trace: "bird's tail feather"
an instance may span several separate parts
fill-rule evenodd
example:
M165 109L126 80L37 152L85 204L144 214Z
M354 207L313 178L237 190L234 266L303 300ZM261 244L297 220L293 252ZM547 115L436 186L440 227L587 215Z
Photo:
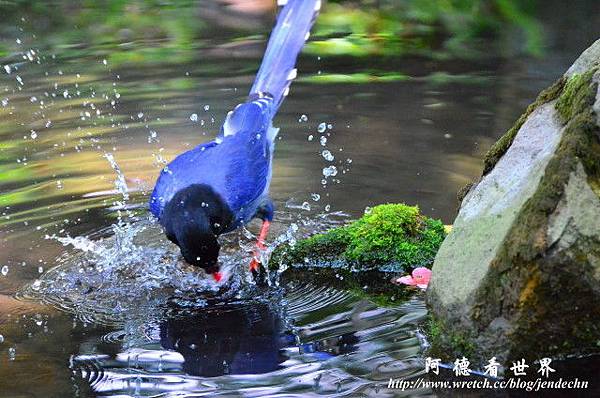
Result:
M276 25L270 37L262 63L250 93L251 98L258 96L269 96L273 98L274 110L275 112L288 93L291 82L296 76L295 66L297 57L309 35L310 30L320 9L321 0L278 0L279 4L285 4L278 16Z

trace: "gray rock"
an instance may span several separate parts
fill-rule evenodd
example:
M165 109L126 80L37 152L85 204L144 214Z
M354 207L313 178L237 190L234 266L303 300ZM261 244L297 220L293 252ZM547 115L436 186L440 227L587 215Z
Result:
M598 90L600 57L600 39L583 53L560 81L544 92L517 123L489 152L484 174L465 196L451 232L443 243L435 259L432 279L427 294L431 315L432 350L450 359L460 355L470 355L472 361L483 363L493 356L506 361L523 358L535 360L545 356L557 357L600 352L600 217L600 94Z
M587 49L583 52L580 56L567 71L565 74L565 76L569 77L575 74L580 74L584 73L592 68L600 65L600 38Z

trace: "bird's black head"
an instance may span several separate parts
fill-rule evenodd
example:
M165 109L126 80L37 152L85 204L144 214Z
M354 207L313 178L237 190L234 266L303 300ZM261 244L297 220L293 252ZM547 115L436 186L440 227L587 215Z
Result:
M220 195L207 185L201 184L195 184L177 192L166 205L160 217L160 222L164 229L168 239L180 247L182 255L188 263L202 268L208 273L213 273L219 271L218 260L220 246L217 240L218 235L225 231L233 219L233 214Z

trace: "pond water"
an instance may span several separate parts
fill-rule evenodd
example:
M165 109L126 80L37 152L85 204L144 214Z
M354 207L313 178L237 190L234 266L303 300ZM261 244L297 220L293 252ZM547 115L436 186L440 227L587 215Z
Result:
M397 393L385 388L388 379L414 377L424 374L418 326L427 313L421 295L392 307L381 307L343 290L301 282L259 288L247 277L246 267L256 224L227 237L221 260L231 274L231 288L220 289L180 261L175 247L166 241L145 210L150 189L161 168L178 153L214 136L228 110L244 99L260 61L264 37L241 40L209 40L186 57L165 57L156 63L118 63L115 54L129 51L120 44L45 47L42 39L25 30L16 32L21 52L6 55L0 63L11 66L0 75L0 353L0 396L20 397L75 396L393 396ZM480 173L484 151L510 126L538 92L558 78L598 33L592 18L576 27L556 22L556 15L571 15L565 11L539 16L548 41L542 57L486 55L480 59L461 60L419 56L321 57L305 54L299 62L299 78L274 122L280 128L271 191L278 208L270 246L358 217L366 207L391 201L419 205L423 213L451 224L457 208L456 192ZM410 79L369 79L365 84L339 75L362 76L375 70L381 74L399 71ZM323 169L334 165L338 174L325 177ZM258 21L261 32L268 31L271 21ZM321 74L339 79L310 79ZM153 47L153 42L129 46ZM412 395L431 395L427 389Z

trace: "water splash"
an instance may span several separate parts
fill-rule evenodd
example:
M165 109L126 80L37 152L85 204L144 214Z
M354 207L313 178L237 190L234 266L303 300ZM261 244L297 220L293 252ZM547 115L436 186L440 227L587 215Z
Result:
M112 153L105 153L104 156L109 162L116 174L116 177L114 183L116 190L121 193L124 201L129 201L129 191L125 177L119 166L116 161Z
M46 239L54 240L65 246L65 252L56 260L57 264L24 289L22 296L40 300L75 314L81 319L98 323L119 323L135 314L145 320L153 313L161 313L168 302L175 302L195 308L214 302L257 297L257 288L246 268L257 236L245 228L220 238L222 247L220 261L222 272L230 276L227 284L217 284L201 270L186 263L181 259L179 249L165 238L161 228L153 219L129 217L126 222L121 219L114 225L86 236L74 236L46 235ZM277 212L276 218L282 222L275 222L270 243L261 255L261 261L266 264L273 249L283 243L294 244L300 236L320 232L344 221L345 216L338 214L308 215L301 207L294 212ZM273 287L278 286L278 275L285 269L281 269L269 275L268 282Z

